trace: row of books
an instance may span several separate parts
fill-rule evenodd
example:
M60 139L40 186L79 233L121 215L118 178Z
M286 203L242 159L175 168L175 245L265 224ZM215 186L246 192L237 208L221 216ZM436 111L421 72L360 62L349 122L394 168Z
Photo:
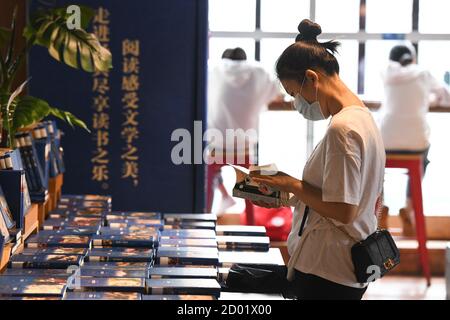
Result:
M64 172L64 165L60 140L61 132L57 129L55 121L45 121L34 126L31 130L18 132L15 137L15 143L16 149L0 149L0 250L3 250L3 246L7 243L13 242L17 246L21 244L25 218L31 206L31 202L44 202L48 194L48 178Z
M252 253L264 254L268 253L269 243L264 227L246 226L216 226L217 218L211 214L178 214L151 212L115 212L111 210L111 198L106 196L76 196L70 195L62 197L57 209L50 213L50 217L44 224L44 230L26 240L26 247L23 252L12 257L8 268L0 278L0 296L9 299L33 298L42 299L134 299L138 300L177 299L215 299L220 296L222 286L219 282L222 278L219 271L223 266L220 261L220 252L232 253L236 250L248 257L248 263L253 262Z

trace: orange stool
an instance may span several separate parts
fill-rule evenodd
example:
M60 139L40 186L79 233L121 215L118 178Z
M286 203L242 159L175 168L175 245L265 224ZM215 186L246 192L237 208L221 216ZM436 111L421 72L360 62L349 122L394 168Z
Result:
M409 177L411 193L411 198L415 215L416 235L417 236L420 259L423 274L426 278L428 287L431 283L431 279L428 251L426 244L427 238L426 234L425 221L423 209L422 184L423 168L423 157L422 153L410 153L406 154L390 152L386 152L386 168L400 168L407 169Z
M228 158L225 153L222 155L223 159L222 159L221 163L217 163L207 164L207 200L206 207L208 212L211 212L214 193L213 187L214 179L220 171L222 167L229 163L241 166L247 168L251 165L250 161L250 157L247 151L244 155L235 153L233 161L227 163ZM245 204L246 206L245 210L246 216L246 221L247 225L254 225L255 221L254 216L254 207L250 200L245 200ZM217 155L213 156L217 159ZM244 159L244 161L241 160Z

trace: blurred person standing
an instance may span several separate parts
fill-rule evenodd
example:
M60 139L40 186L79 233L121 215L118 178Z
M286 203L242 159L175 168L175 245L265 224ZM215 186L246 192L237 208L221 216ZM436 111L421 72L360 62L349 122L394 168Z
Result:
M241 155L245 157L244 163L234 163L240 165L247 165L256 162L258 129L260 114L268 109L268 104L274 100L281 99L280 85L259 63L248 61L246 53L241 47L224 50L221 61L209 67L208 84L208 128L218 130L224 138L223 143L212 142L212 148L214 153ZM222 204L218 213L223 212L235 203L224 187L221 175L220 164L209 166L208 171L208 211L212 208L212 195L217 185L222 195ZM233 130L235 137L232 142L225 138L227 130ZM245 139L245 145L241 145L237 142Z
M384 100L380 109L379 126L387 153L419 153L423 155L424 173L429 162L428 157L430 146L429 136L430 130L426 117L430 104L439 105L450 105L450 93L445 84L440 82L427 70L417 64L416 51L412 44L407 43L391 48L388 66L382 75L385 93ZM412 222L412 205L410 199L411 194L408 181L407 200L406 206L399 211L403 222L405 235L415 234Z

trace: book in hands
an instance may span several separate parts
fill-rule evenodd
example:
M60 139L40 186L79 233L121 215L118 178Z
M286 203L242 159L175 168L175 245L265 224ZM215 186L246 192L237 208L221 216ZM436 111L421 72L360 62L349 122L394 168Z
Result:
M249 169L242 167L229 164L235 169L236 175L236 182L232 194L232 196L256 202L261 202L277 207L287 205L289 198L289 193L280 191L257 183L250 177L250 173L256 171L260 172L261 175L273 175L277 174L278 170L275 164L260 166L250 166ZM268 192L262 192L261 189L266 189Z

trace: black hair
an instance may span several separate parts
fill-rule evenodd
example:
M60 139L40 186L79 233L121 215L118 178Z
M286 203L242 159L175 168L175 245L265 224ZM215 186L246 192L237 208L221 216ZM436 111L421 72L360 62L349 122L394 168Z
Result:
M246 52L241 48L239 47L235 48L230 48L225 50L222 55L222 59L229 59L233 60L238 61L246 60L247 58Z
M414 60L414 55L415 55L409 47L405 45L397 45L392 48L389 55L389 59L393 61L399 62L402 66L405 66L411 64Z
M339 74L339 64L334 54L337 53L337 47L341 44L336 41L318 42L316 37L322 33L320 25L308 19L304 19L300 23L298 27L299 34L297 35L295 43L286 48L279 58L276 64L276 72L279 79L293 79L301 82L307 69L312 69L317 68L321 69L328 75Z

